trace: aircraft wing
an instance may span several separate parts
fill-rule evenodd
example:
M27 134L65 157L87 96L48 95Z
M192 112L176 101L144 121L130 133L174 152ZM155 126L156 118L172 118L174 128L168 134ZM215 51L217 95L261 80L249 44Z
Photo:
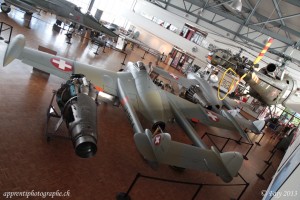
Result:
M186 79L185 77L181 77L176 75L172 73L170 73L164 70L157 67L153 67L153 71L161 76L162 76L167 79L174 82L174 81L186 88L188 88L193 85L197 85L199 83L196 80L192 79Z
M232 117L228 112L224 111L223 111L222 115L216 113L210 110L208 110L197 104L192 103L180 97L179 97L167 92L165 92L169 100L170 101L174 104L183 112L184 116L194 122L199 123L197 122L210 126L212 126L225 129L232 130L239 132L240 135L248 141L251 142L248 135L244 131L240 126Z
M15 59L21 60L22 62L40 70L57 76L64 79L68 80L72 74L83 74L86 76L87 80L91 81L98 91L102 91L111 95L116 96L118 95L117 90L117 79L119 75L117 72L113 72L103 69L80 63L73 60L50 54L25 47L25 37L22 35L17 35L10 43L7 47L1 63L4 67Z

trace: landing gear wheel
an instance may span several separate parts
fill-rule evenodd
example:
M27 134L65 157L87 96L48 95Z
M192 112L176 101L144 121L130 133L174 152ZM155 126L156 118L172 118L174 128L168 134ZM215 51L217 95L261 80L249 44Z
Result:
M10 5L9 7L6 3L2 3L1 5L1 9L3 13L7 13L6 14L10 12L11 10Z

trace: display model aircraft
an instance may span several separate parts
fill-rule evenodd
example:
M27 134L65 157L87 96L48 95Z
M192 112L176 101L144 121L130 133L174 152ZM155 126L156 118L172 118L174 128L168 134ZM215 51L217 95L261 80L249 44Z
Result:
M117 37L118 35L113 32L100 23L92 16L88 14L83 14L78 7L74 4L65 0L50 0L52 1L44 0L5 0L1 5L1 10L5 13L9 13L11 10L11 4L23 10L27 13L33 13L37 12L41 10L55 14L60 21L62 18L72 22L86 27L105 34L112 37Z
M113 72L98 68L69 59L49 54L25 47L25 37L22 35L17 35L9 44L5 52L1 52L3 59L1 63L6 66L15 59L19 59L24 63L32 66L38 69L68 80L72 74L84 74L87 80L91 81L97 90L110 94L118 98L124 109L127 114L134 131L134 140L138 150L146 160L166 164L183 168L207 171L217 174L224 182L230 182L237 174L243 162L243 156L238 152L230 152L220 153L215 147L207 148L206 144L199 138L198 134L193 128L188 119L193 119L207 125L236 130L235 126L231 121L224 117L172 94L162 90L153 83L146 70L144 65L140 62L127 64L128 71L117 72ZM193 145L172 141L169 133L164 132L166 123L170 120L174 120L180 125L191 140ZM144 116L152 125L152 131L147 128L143 128L138 117L137 112Z
M261 134L261 131L265 124L265 120L260 120L250 121L248 120L238 113L233 115L233 116L228 115L229 113L232 115L233 111L235 108L231 106L231 104L225 100L218 100L216 90L205 80L200 77L194 73L188 73L186 78L177 76L172 73L169 73L162 69L153 66L153 71L161 76L162 76L172 82L175 82L182 86L186 90L184 93L184 98L194 103L199 104L205 108L213 111L227 118L235 124L240 127L241 130L250 130L256 134ZM240 131L241 136L245 138L249 142L251 142L247 134ZM228 110L229 108L229 112L224 112L226 111L222 109L224 105Z
M300 92L296 81L291 77L286 75L286 76L280 79L274 78L273 73L277 70L278 66L272 63L270 63L265 67L258 71L250 64L246 62L240 57L236 57L232 58L230 53L228 51L219 49L211 53L209 57L210 63L215 66L219 65L227 69L230 67L234 69L240 77L247 74L243 80L250 86L249 96L250 95L259 100L264 104L269 106L272 105L281 104L297 112L300 112ZM232 92L231 98L235 96ZM235 62L231 62L232 59Z

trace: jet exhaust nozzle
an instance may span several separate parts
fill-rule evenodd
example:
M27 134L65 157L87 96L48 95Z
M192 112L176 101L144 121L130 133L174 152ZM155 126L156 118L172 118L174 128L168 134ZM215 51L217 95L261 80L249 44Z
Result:
M275 64L271 63L269 64L268 64L266 68L267 72L269 72L270 73L275 71L277 67L276 66Z
M93 87L91 83L87 82L83 75L76 75L74 76L64 84L62 84L61 88L57 92L57 103L60 108L63 118L66 123L70 136L72 140L76 155L82 158L87 158L91 157L95 155L97 151L97 105L95 100L97 96L97 94Z

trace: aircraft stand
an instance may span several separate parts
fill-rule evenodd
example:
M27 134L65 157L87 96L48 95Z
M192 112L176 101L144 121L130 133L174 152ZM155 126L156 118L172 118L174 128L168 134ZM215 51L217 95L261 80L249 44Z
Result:
M1 33L8 30L9 32L10 30L9 35L9 36L8 40L3 41L6 43L10 43L12 33L13 27L10 25L4 22L0 22L0 40L4 40L4 39L1 35ZM4 25L8 27L4 29Z
M238 140L237 140L230 138L220 136L212 134L205 132L205 134L200 138L202 139L207 135L208 138L217 149L221 152L222 152L230 140L234 141L238 144L242 144L241 143L245 144L250 145L249 149L247 151L243 156L244 159L247 160L248 160L247 156L250 151L252 148L254 144L252 143L243 142L241 141L242 137ZM212 136L220 138L226 139L226 141L222 147L220 148L217 146L210 136Z
M53 101L57 91L53 90L53 93L50 104L47 110L47 115L45 133L47 140L47 142L49 142L51 138L57 138L66 139L70 140L72 138L68 135L61 135L57 133L58 128L61 126L62 122L61 119L62 121L61 114L60 116L53 105ZM55 127L55 130L51 130L50 132L49 123L50 119L54 117L54 118L58 118L60 119L57 123Z
M193 195L191 199L193 200L197 198L199 193L203 187L232 187L241 186L245 187L243 189L237 198L237 200L241 199L242 196L246 190L248 188L249 184L239 173L238 176L242 179L243 183L235 184L227 184L225 183L221 184L201 183L189 182L166 179L155 177L146 176L139 173L137 173L133 181L130 185L126 193L125 192L121 192L117 193L116 198L116 200L131 200L131 198L129 195L129 194L136 184L139 179L142 178L154 181L159 181L173 183L189 185L198 186L196 191ZM233 199L235 198L230 198Z

